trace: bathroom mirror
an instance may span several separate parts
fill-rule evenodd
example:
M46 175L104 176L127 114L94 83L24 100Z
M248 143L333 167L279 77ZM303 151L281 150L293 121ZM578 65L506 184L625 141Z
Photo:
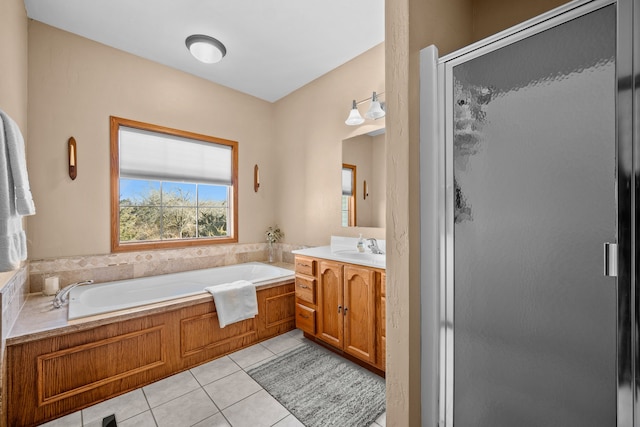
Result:
M383 128L368 133L343 140L342 147L342 212L341 219L343 227L385 227L386 201L385 189L386 183L385 148L386 143L385 129Z

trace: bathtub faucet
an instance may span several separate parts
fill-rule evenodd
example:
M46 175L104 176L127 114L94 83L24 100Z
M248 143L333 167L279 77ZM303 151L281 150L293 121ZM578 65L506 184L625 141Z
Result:
M57 309L62 307L67 300L69 294L72 289L78 286L91 284L95 281L91 280L86 280L84 281L78 282L70 284L63 288L57 291L54 298L52 302L53 306Z

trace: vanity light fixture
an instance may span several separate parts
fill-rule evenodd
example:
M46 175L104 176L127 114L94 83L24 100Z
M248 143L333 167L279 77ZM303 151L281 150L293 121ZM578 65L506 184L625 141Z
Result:
M205 35L192 35L187 37L185 42L188 49L195 58L204 63L211 64L219 62L227 53L226 48L220 41L212 37Z
M369 109L365 115L365 118L372 120L376 120L385 116L384 103L379 101L379 96L384 94L384 92L378 94L374 91L371 98L370 97L360 101L353 100L351 109L348 117L344 124L351 126L361 125L365 120L360 114L358 110L358 105L370 100L371 102Z

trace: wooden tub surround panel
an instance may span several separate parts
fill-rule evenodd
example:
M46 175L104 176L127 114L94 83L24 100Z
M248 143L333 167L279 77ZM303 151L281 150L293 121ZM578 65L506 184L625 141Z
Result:
M220 353L228 352L232 349L243 348L243 342L255 342L257 339L257 333L254 319L250 319L228 325L224 328L220 328L217 313L208 313L202 315L181 319L181 356L186 357L203 352L210 351L214 357ZM215 347L223 347L223 351L216 351Z
M14 343L8 343L5 351L6 363L6 385L3 389L4 426L35 426L138 388L264 340L295 329L295 286L294 281L257 290L259 314L254 318L220 328L213 300L199 300L188 306L173 307L169 304L165 311L152 314L141 312L124 320L115 316L113 322L79 330L62 328L60 334Z
M257 325L258 339L261 340L285 333L295 328L295 286L292 281L289 285L266 289L258 294L258 311L264 315L259 315L255 318Z
M286 292L288 293L265 298L264 304L265 308L265 314L264 318L265 322L264 332L277 328L281 325L290 323L291 321L295 321L295 292Z
M38 406L66 398L137 373L163 365L165 361L165 355L163 337L164 326L159 326L54 352L37 357L38 397ZM119 358L115 364L110 356L115 354L137 354L138 358ZM69 375L73 372L82 372L84 375Z

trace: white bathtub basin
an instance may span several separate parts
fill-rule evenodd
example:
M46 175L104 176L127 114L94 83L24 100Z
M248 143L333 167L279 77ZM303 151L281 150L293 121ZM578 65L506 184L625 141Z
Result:
M80 286L71 290L69 300L68 320L145 305L202 293L206 293L205 288L211 286L242 280L248 280L258 286L294 278L293 271L258 262L250 262L241 264L169 274Z

